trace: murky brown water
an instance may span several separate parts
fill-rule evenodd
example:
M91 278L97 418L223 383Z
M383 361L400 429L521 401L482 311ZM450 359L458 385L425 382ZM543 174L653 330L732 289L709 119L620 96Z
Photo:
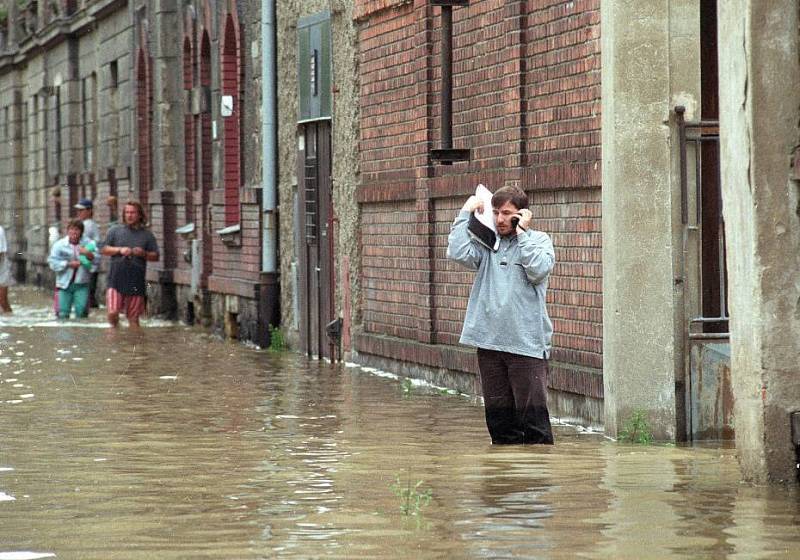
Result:
M490 447L479 402L418 387L407 393L400 382L351 367L308 361L294 354L276 354L222 341L190 328L152 321L139 335L123 330L112 335L97 320L63 327L50 320L48 295L14 288L15 317L0 317L0 559L54 557L61 559L458 558L800 558L800 509L797 490L761 488L741 484L733 449L628 446L559 425L555 447ZM404 516L391 486L397 478L431 491L432 501L416 516Z

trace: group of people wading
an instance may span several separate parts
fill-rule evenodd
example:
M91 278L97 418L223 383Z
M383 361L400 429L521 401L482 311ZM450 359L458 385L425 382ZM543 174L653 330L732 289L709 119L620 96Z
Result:
M527 195L520 187L509 186L501 188L491 196L494 229L499 240L490 248L469 231L470 216L490 211L483 199L473 196L468 199L454 221L448 238L447 257L476 272L467 307L460 342L476 348L488 430L493 444L550 444L554 442L547 404L548 361L553 330L546 306L547 283L555 263L553 244L548 234L531 228L532 216ZM159 260L159 250L155 237L146 227L146 216L141 204L132 200L124 205L123 223L110 228L104 241L100 242L98 229L92 218L92 200L81 200L76 207L80 215L68 223L67 235L53 244L48 261L49 265L56 273L56 307L59 318L67 319L74 310L75 317L86 317L93 301L100 255L111 257L106 296L108 320L112 327L117 327L122 311L132 326L138 326L140 317L145 311L147 262ZM0 312L11 312L7 296L10 272L5 235L0 226Z
M108 321L112 327L118 327L120 314L124 312L130 326L137 327L146 307L146 269L148 261L156 261L159 257L158 245L154 235L146 227L146 216L142 205L135 201L126 202L123 211L123 223L112 226L108 231L105 240L101 241L98 227L92 218L93 204L90 199L82 199L75 207L78 211L78 217L69 221L67 228L67 235L59 239L52 245L48 259L48 265L56 274L55 309L59 319L68 319L73 312L76 318L88 317L90 307L97 307L95 295L99 262L103 255L111 258L107 281L106 302Z

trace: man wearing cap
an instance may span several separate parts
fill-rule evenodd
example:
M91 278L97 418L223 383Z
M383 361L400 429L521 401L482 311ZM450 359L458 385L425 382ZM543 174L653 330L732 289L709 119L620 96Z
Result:
M77 217L84 223L84 237L93 242L95 249L99 247L100 241L100 236L99 229L96 223L93 219L93 201L87 198L83 198L73 207L78 210ZM100 259L97 258L91 263L89 285L89 303L87 309L87 314L89 308L97 308L98 306L95 294L97 286L98 272Z

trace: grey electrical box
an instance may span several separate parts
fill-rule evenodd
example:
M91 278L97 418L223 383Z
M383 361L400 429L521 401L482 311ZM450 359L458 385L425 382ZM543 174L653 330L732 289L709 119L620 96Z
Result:
M330 14L327 10L311 16L300 18L298 22L298 77L299 99L299 122L327 119L331 118L331 98L332 94L331 79L332 72Z

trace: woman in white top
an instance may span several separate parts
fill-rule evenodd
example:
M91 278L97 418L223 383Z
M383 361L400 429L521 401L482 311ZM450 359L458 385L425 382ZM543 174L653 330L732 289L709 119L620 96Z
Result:
M0 313L11 313L12 309L8 300L8 288L13 282L11 274L11 264L8 252L8 248L4 228L0 225Z

